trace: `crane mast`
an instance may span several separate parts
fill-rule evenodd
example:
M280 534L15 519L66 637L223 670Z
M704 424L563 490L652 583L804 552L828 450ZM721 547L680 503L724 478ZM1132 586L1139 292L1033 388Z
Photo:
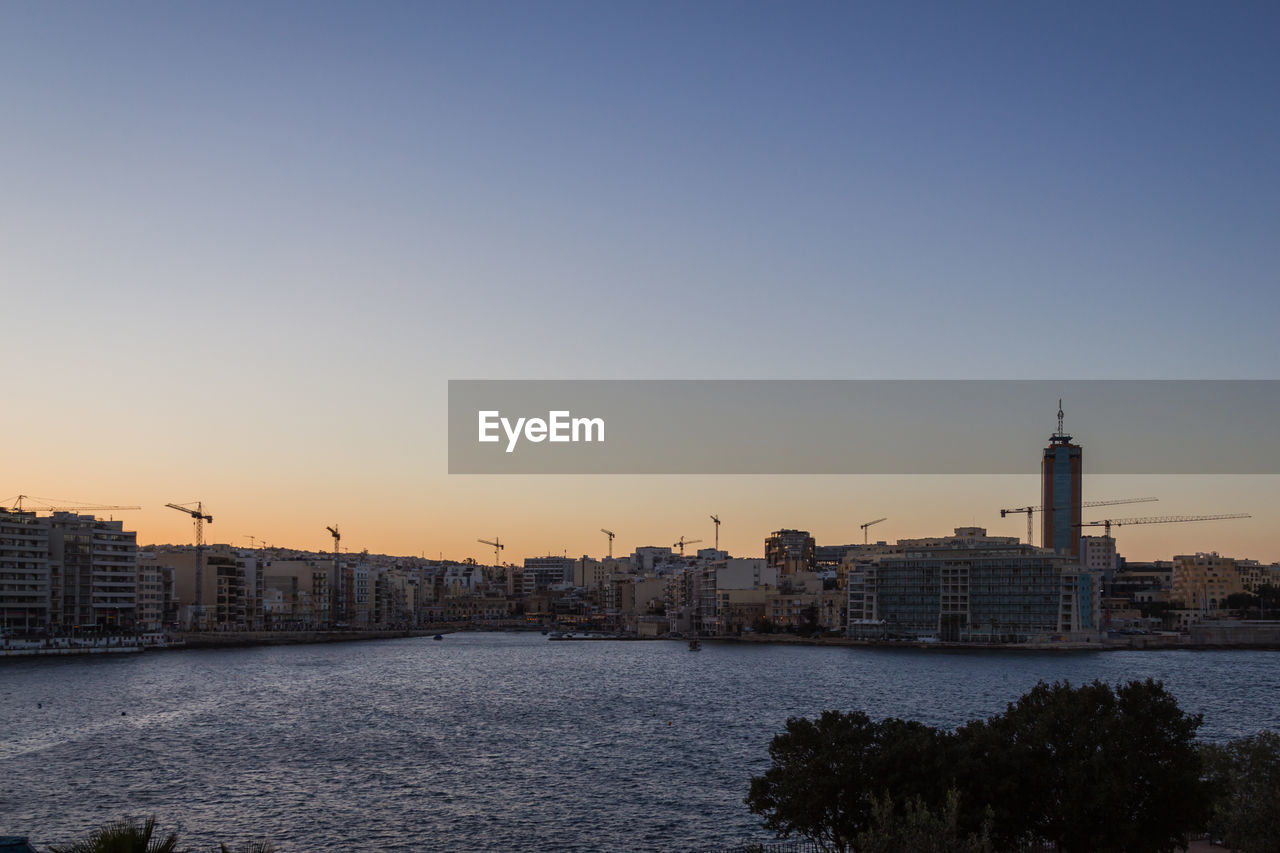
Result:
M193 506L168 503L164 506L186 514L191 517L194 523L196 554L195 577L195 600L194 605L198 627L204 627L203 582L203 556L204 546L203 527L205 522L213 523L213 516L204 513L202 501L196 501Z
M500 552L506 547L500 541L498 536L492 541L481 539L477 539L478 543L487 545L493 548L495 556L494 565L495 568L499 567L500 563Z
M341 535L337 524L325 528L334 540L334 567L331 585L330 616L330 628L335 628L344 617L343 587L341 575L340 552L340 543Z
M612 544L615 537L615 532L602 528L599 530L606 535L608 539L608 558L612 560Z

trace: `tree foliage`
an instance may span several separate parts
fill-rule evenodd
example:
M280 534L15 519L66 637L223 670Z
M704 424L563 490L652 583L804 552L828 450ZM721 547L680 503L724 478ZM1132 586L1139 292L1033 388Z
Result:
M190 853L185 849L178 848L178 832L170 832L162 836L156 834L156 818L152 816L141 824L131 819L119 820L95 830L87 837L68 845L50 847L50 853ZM246 842L233 848L221 843L212 853L275 853L275 847L268 840Z
M891 797L873 798L870 827L857 836L854 847L859 853L993 853L994 849L987 821L979 834L965 834L959 824L959 793L952 788L947 794L942 811L936 814L919 798L908 801L902 809L896 808Z
M1132 681L1115 688L1099 681L1073 688L1069 683L1039 684L1002 714L961 728L959 750L968 770L970 800L992 804L995 835L1007 840L1040 839L1056 843L1065 851L1128 851L1132 853L1160 853L1174 850L1207 819L1208 789L1201 777L1201 763L1194 737L1201 717L1185 714L1158 681Z
M939 781L928 777L928 767L939 755L935 742L940 733L922 724L892 719L876 722L860 711L847 714L827 710L816 721L790 717L783 733L775 737L769 748L772 765L763 776L753 778L746 801L752 812L765 816L764 824L782 836L801 835L814 841L824 851L852 850L857 836L872 827L875 802L879 790L905 801L931 794Z
M998 716L966 725L954 733L892 718L877 723L862 713L825 712L815 721L792 718L770 746L771 768L753 780L746 802L780 836L799 835L812 839L823 851L865 851L897 848L929 850L925 836L943 838L942 849L964 849L968 844L1013 847L1042 842L1056 843L1062 851L1122 851L1144 853L1171 851L1207 819L1209 797L1194 736L1201 718L1183 713L1161 684L1150 680L1113 687L1101 682L1075 687L1067 683L1039 684Z
M65 846L51 847L51 853L179 853L177 832L156 837L156 820L153 815L140 825L134 821L126 819L113 822L94 831L86 838Z
M1202 747L1207 778L1214 792L1213 812L1209 825L1212 836L1222 841L1230 848L1248 853L1280 853L1280 736L1268 730L1251 737L1236 739L1222 745L1209 744Z

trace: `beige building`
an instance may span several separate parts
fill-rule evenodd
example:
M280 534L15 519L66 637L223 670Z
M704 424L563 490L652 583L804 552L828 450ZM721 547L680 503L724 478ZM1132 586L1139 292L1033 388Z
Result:
M417 579L409 574L399 569L386 569L375 573L373 584L372 608L370 619L372 624L385 627L398 626L409 626L415 624L419 604Z
M173 609L173 568L161 565L156 554L144 551L138 554L137 589L137 624L142 630L151 631L158 630L164 626L167 616Z
M1180 603L1185 610L1198 613L1203 617L1216 617L1226 608L1226 600L1230 595L1246 591L1236 560L1212 552L1174 556L1171 600Z
M260 569L263 575L264 596L272 600L274 606L278 600L280 609L271 613L270 625L281 628L283 622L293 627L319 628L328 625L330 618L329 606L332 595L330 581L333 565L332 558L311 558L307 559L265 560Z
M747 630L754 630L765 617L766 599L777 592L771 586L754 589L717 589L717 606L718 632L723 635L735 635Z
M797 627L812 620L820 630L828 631L842 629L844 620L845 593L839 589L826 592L791 593L771 592L765 598L765 617L777 628Z
M178 622L183 628L200 629L254 629L262 626L263 616L262 604L263 586L259 576L256 554L242 553L226 543L204 546L200 576L201 595L197 596L197 549L193 546L172 546L150 549L156 565L171 568L173 577L173 604L177 611Z

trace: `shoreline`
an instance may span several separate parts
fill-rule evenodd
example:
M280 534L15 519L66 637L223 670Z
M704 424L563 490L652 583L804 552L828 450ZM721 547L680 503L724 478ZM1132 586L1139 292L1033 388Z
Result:
M1237 642L1206 643L1193 641L1187 636L1139 636L1103 639L1098 642L1057 642L1009 644L870 640L844 637L803 637L783 634L749 635L699 638L703 643L723 645L777 645L862 648L876 650L904 650L958 653L1001 653L1008 652L1091 653L1125 651L1280 651L1280 642L1245 643ZM161 652L189 650L250 648L433 637L459 633L547 633L541 628L492 627L452 624L437 627L393 630L198 632L175 633L173 643L165 646L52 649L34 650L30 653L2 654L0 659L29 659L35 657L63 657L85 654ZM581 635L547 637L559 642L688 642L689 637L585 634Z

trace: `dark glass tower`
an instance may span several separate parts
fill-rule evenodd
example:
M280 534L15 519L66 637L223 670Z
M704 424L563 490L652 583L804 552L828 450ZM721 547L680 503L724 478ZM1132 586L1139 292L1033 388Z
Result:
M1079 557L1080 525L1082 521L1082 448L1072 442L1072 437L1064 433L1062 403L1060 399L1058 414L1058 429L1043 452L1042 463L1042 546L1073 557Z

